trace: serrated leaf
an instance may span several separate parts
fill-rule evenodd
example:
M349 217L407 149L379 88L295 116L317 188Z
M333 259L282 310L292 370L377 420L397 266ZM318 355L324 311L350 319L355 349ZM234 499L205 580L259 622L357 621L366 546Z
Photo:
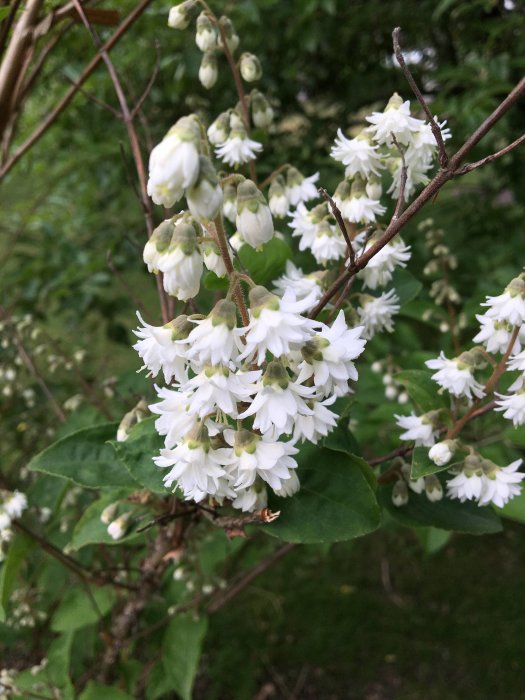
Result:
M394 379L403 385L413 402L417 405L421 412L426 412L443 408L447 406L447 401L444 395L438 393L439 387L431 378L431 373L421 370L404 370L394 375Z
M96 622L110 610L116 599L114 591L110 586L104 587L91 587L89 593L85 587L76 587L66 592L52 618L51 623L51 629L56 632L64 632L81 628Z
M106 423L93 427L85 428L75 432L59 440L34 457L29 463L28 468L33 471L41 472L67 479L81 486L89 488L122 487L140 488L139 484L133 479L128 471L118 459L114 450L107 441L114 438L118 427L117 423Z
M284 271L286 265L286 261L292 257L292 251L287 242L275 236L258 251L246 244L241 247L238 252L239 258L242 264L256 283L264 285L279 277Z
M192 613L178 615L170 621L165 633L162 645L162 664L169 687L175 690L183 700L191 700L194 681L196 676L203 642L207 629L207 618L203 617L196 618Z
M269 534L289 542L300 543L316 543L344 541L367 534L379 527L381 515L372 484L375 477L366 462L357 456L309 446L298 457L298 475L301 482L301 490L291 498L270 497L270 506L273 511L282 511L279 519L262 529Z
M145 420L133 427L127 440L123 442L109 441L117 455L133 479L142 486L155 493L166 495L167 491L162 480L165 472L154 464L153 459L164 445L163 438L156 432L155 423L156 418L152 417Z
M3 562L0 566L0 622L5 621L5 609L12 591L14 587L19 570L26 557L27 553L33 545L33 541L28 537L19 533L15 537L8 547L7 554Z
M90 681L77 700L133 700L132 696L131 696L117 688L108 686L92 681Z
M425 494L417 494L410 492L409 501L406 505L399 507L394 506L391 499L392 487L385 487L379 490L379 501L395 521L402 525L409 527L423 527L430 526L444 530L476 535L497 533L503 529L499 516L489 507L482 507L470 502L462 503L458 500L445 497L440 501L434 503L429 501Z
M130 492L130 490L123 490L115 491L113 490L95 501L86 509L80 519L75 526L70 544L71 548L77 550L87 545L94 544L119 545L130 540L142 536L136 532L137 526L137 522L129 522L128 533L118 540L114 540L107 532L107 525L102 522L100 518L103 511L109 505L125 498ZM124 502L118 512L119 516L123 511L135 510L135 506Z

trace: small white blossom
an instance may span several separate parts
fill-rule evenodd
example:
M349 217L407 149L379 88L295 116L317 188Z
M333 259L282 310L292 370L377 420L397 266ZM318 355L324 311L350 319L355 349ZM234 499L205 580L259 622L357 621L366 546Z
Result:
M520 483L525 477L525 473L517 471L521 465L523 460L519 459L504 467L499 467L485 459L483 463L484 474L483 475L481 492L478 503L481 506L491 503L502 509L505 504L515 496L521 494L521 487Z
M142 326L132 332L140 339L133 347L144 362L142 369L149 369L149 376L156 377L161 369L167 384L174 378L178 381L184 381L187 377L185 352L186 348L184 344L174 342L188 336L191 328L186 316L181 316L175 321L161 327L153 326L145 322L137 310L137 316Z
M312 300L312 308L320 298L322 293L320 277L314 273L309 275L304 275L302 269L296 267L291 260L287 260L286 264L285 273L274 281L274 291L277 295L282 296L288 288L292 288L298 301L310 295L313 291L314 295L310 297Z
M339 260L345 257L347 250L347 245L344 238L336 227L331 225L325 220L318 225L311 246L311 251L318 264L325 265L332 260Z
M428 456L431 461L438 466L443 466L449 463L454 454L455 448L455 442L451 439L436 443L429 451Z
M473 338L473 342L482 343L486 346L488 352L493 353L505 353L509 345L512 333L512 326L506 322L498 321L485 314L483 315L476 315L477 320L480 322L481 326L480 332ZM519 336L514 343L512 351L517 354L521 349L521 345Z
M239 336L235 333L236 323L236 308L232 301L220 300L205 320L191 320L196 326L189 334L188 338L187 359L196 361L201 365L207 364L216 365L223 364L227 366L231 360L235 360L242 346Z
M391 281L395 267L406 267L406 263L411 258L410 246L406 246L403 241L398 239L397 241L391 242L384 246L367 264L365 268L358 273L358 277L363 278L363 288L375 289L379 287L383 287Z
M261 376L261 370L235 374L223 365L214 366L206 365L201 372L187 382L184 386L184 391L193 392L188 402L187 413L200 415L201 419L219 409L232 418L237 418L237 402L244 401L257 390L254 384Z
M268 500L266 487L259 487L258 483L257 485L244 489L239 488L236 492L236 496L232 503L233 507L244 512L252 512L267 507Z
M224 143L228 138L230 131L230 116L229 112L222 112L207 129L207 135L208 139L212 145L217 146Z
M291 206L296 207L299 203L308 201L320 197L315 183L319 180L319 172L314 173L312 176L305 178L295 167L289 167L287 173L286 190L286 194Z
M198 421L198 416L189 414L187 410L191 399L191 392L183 392L167 388L154 387L156 388L158 398L161 399L158 403L149 405L149 411L160 416L155 422L155 427L157 431L161 436L165 436L165 447L171 448L191 431L196 425Z
M293 436L294 443L300 440L303 442L307 440L315 444L323 437L327 436L337 424L338 419L338 415L326 408L335 401L335 395L323 401L315 400L306 400L306 404L312 411L311 415L299 414L295 417L295 422Z
M504 411L503 416L507 419L513 421L514 426L524 425L525 421L525 390L521 390L520 392L506 396L499 394L495 394L500 398L496 402L497 406L496 411Z
M393 331L393 325L392 316L400 310L399 299L393 289L376 297L365 297L362 302L362 305L356 310L365 328L362 336L369 341L377 332L384 330L391 332Z
M414 441L416 446L425 446L429 447L434 445L435 439L437 432L432 423L425 415L421 416L417 416L413 413L409 416L403 416L395 415L399 427L406 431L400 435L400 440Z
M216 156L231 166L244 164L255 159L257 153L262 150L262 144L251 139L247 135L246 130L242 127L238 127L232 130L226 141L222 144L216 147Z
M128 523L131 513L127 512L120 516L115 520L109 524L107 528L107 532L113 540L117 540L121 539L126 533L128 527Z
M441 350L439 358L424 362L431 369L439 370L431 378L454 396L464 396L471 400L474 396L481 399L484 395L484 390L482 385L473 377L473 368L464 362L460 357L449 360Z
M513 371L516 370L520 371L525 372L525 349L519 353L511 357L507 365L509 371Z
M203 269L203 257L197 242L194 225L181 223L175 227L171 243L167 251L160 258L158 262L159 269L163 274L163 285L166 292L172 296L184 301L194 297L199 293L200 281Z
M244 241L254 248L259 248L273 237L274 231L272 216L269 208L263 195L251 180L245 180L239 184L237 191L237 208L236 225L238 230Z
M521 277L517 277L510 282L503 294L495 297L488 296L487 301L481 305L489 307L486 315L501 322L506 322L514 326L521 326L525 321L525 280Z
M6 514L12 519L19 518L27 507L28 504L26 495L18 491L14 491L8 498L4 500L2 507Z
M419 131L421 121L410 116L410 101L403 102L398 94L395 92L383 112L374 112L365 119L372 125L368 128L368 132L372 134L374 140L379 144L385 144L390 147L394 145L392 135L394 135L399 144L408 145L411 141L415 132Z
M362 132L359 136L353 139L349 139L345 137L341 129L338 129L337 136L331 151L331 157L341 162L346 166L345 177L353 177L358 174L365 178L369 178L370 174L379 175L382 167L381 158L377 151L379 146L371 144L366 133Z

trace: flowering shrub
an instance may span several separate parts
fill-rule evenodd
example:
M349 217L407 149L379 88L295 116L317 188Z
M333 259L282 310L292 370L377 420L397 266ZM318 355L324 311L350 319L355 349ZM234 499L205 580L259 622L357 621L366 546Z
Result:
M220 72L230 69L239 102L208 120L196 112L181 116L149 154L149 175L140 182L149 233L142 259L158 288L160 312L156 317L138 309L134 345L151 388L142 388L115 420L67 432L31 460L28 471L76 484L45 513L36 511L37 493L0 492L0 540L5 572L19 570L28 541L42 542L24 518L38 516L40 522L77 502L86 509L76 523L62 519L62 532L72 529L71 540L46 547L88 586L97 586L96 621L112 609L112 632L100 653L99 683L109 683L136 624L160 591L167 601L166 648L171 651L187 638L191 664L175 659L175 673L167 669L167 653L151 675L151 698L174 692L189 699L205 625L205 613L220 607L226 582L214 575L203 583L192 555L213 528L233 539L247 534L248 525L285 542L279 556L294 544L331 543L369 534L381 526L383 512L403 525L481 534L499 531L507 502L521 495L522 459L512 446L499 461L474 430L477 421L502 417L519 430L525 421L525 274L517 270L500 295L487 297L475 315L481 329L465 347L458 338L469 322L455 307L461 299L450 278L459 263L431 218L418 224L419 240L399 236L404 226L448 183L485 163L463 164L471 150L495 122L490 119L449 158L446 145L452 130L430 111L416 85L413 103L394 93L382 110L369 112L350 133L340 127L332 134L331 159L340 183L328 188L314 163L306 174L287 162L268 172L264 160L274 137L275 102L262 90L263 70L258 57L246 51L229 17L217 17L203 0L186 0L169 11L168 26L177 30L196 29L195 40L203 58L197 75L204 90L213 90ZM404 370L384 343L422 288L411 265L412 248L424 239L430 258L422 272L433 279L426 309L417 317L450 335L455 357L445 355L434 332L434 358L422 352L419 363ZM3 692L39 692L46 683L64 697L75 697L72 682L52 665L71 641L64 633L49 651L50 661L12 677L6 669L0 677ZM124 551L128 542L130 555L118 578L77 563L71 552L97 545ZM93 621L74 595L53 614L54 631L67 633ZM378 431L373 410L367 415L367 392L377 389L385 409ZM14 576L5 574L0 581L2 605L7 603ZM412 82L394 31L395 55ZM68 607L80 606L80 624L69 619ZM85 488L101 492L95 500L85 496ZM502 104L507 110L517 98L513 93ZM103 694L105 686L93 684L87 688Z

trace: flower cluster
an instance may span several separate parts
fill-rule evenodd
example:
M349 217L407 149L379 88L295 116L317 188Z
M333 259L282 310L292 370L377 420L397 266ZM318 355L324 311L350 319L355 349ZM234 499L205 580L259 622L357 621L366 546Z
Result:
M26 495L18 491L11 492L5 491L0 491L0 560L2 557L2 544L12 539L12 520L19 518L27 507L27 500Z
M144 323L135 333L140 339L134 346L153 377L162 372L169 387L157 388L159 402L149 407L157 415L156 428L165 438L165 447L155 459L156 465L170 469L163 479L167 487L177 486L186 498L198 502L209 496L220 502L227 498L236 508L249 511L265 506L267 486L280 496L290 496L300 488L296 470L297 442L307 440L316 443L334 428L338 416L328 408L337 397L350 393L349 382L358 379L354 361L362 352L366 342L362 337L363 327L349 328L341 311L331 327L303 316L315 297L315 289L298 301L293 290L287 289L281 298L261 286L254 286L250 292L249 324L238 327L236 305L228 299L220 300L207 316L181 316L160 329Z
M504 467L500 467L490 460L484 458L479 455L472 454L465 458L462 469L456 472L456 476L447 482L447 493L449 497L458 499L462 502L469 500L476 500L481 507L491 503L501 508L512 498L522 492L520 483L525 477L525 473L517 471L521 465L523 460L519 459Z

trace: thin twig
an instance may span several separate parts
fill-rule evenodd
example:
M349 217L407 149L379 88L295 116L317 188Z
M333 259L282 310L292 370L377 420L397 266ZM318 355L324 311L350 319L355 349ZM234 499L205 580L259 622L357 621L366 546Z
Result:
M442 168L446 168L448 164L448 157L440 128L436 122L434 117L415 81L404 59L399 42L399 35L402 29L398 27L392 32L394 53L406 79L425 113L430 123L431 129L437 144L439 155L439 160Z
M325 188L319 186L318 191L328 203L331 209L332 213L345 240L348 248L351 265L355 264L355 252L342 215L337 205L331 196L330 196Z
M140 111L152 88L158 75L160 67L160 46L158 41L155 41L156 57L155 65L151 75L147 84L141 96L136 103L131 112L131 119L133 119L137 116Z
M455 177L460 177L488 163L492 162L501 156L505 155L525 141L525 134L524 134L510 144L503 148L497 152L487 156L484 158L470 164L466 164L456 171Z
M79 93L85 96L89 100L98 106L107 111L108 111L119 120L122 120L122 116L120 112L116 109L107 103L99 99L83 88L74 81L74 80L64 73L63 75L68 82L76 87Z

